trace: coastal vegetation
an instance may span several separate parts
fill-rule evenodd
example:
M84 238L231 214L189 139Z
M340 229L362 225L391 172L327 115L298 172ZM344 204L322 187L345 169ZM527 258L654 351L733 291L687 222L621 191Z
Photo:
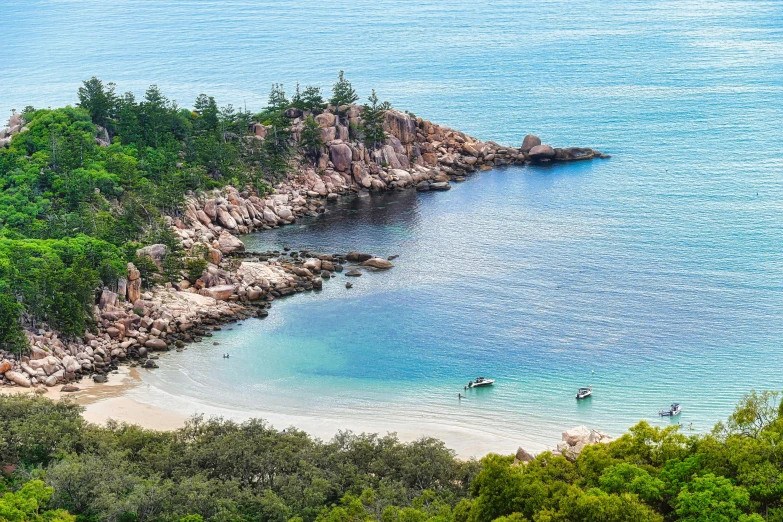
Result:
M220 108L213 97L199 94L189 110L168 99L154 84L139 99L131 92L119 94L115 85L93 77L78 88L78 106L53 109L24 108L16 124L20 128L0 149L0 349L19 353L27 349L23 329L51 328L67 339L79 337L92 327L96 292L102 287L117 290L118 280L125 276L125 263L134 262L145 282L176 282L186 273L195 279L207 268L203 256L187 256L171 229L170 219L183 216L186 194L230 185L250 188L261 197L290 171L297 158L316 162L325 144L313 116L327 108L319 87L307 86L289 99L281 85L273 84L267 107L257 114L227 105ZM376 141L383 138L383 112L391 107L375 100L366 135ZM353 103L359 98L341 70L330 103ZM140 247L162 243L168 250L159 266L135 254ZM291 109L309 112L298 140L294 139L285 111ZM255 140L251 122L262 122L266 139Z
M439 440L425 438L403 444L394 436L340 433L326 443L295 429L277 430L259 419L238 423L223 419L192 418L183 428L167 433L112 422L103 428L83 421L80 406L30 395L0 396L0 464L4 470L0 487L0 521L143 521L406 522L593 522L685 521L690 522L754 522L783 520L783 410L778 392L750 393L744 397L726 423L719 423L709 435L686 435L675 425L663 428L640 422L612 443L589 445L573 460L546 451L524 464L511 456L489 455L480 460L459 461Z

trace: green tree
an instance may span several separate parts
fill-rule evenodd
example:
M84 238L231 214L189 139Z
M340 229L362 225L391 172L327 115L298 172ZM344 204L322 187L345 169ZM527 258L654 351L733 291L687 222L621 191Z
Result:
M34 480L26 483L18 492L4 494L0 499L0 521L5 522L73 522L77 519L63 510L46 510L46 505L52 495L53 489L48 487L40 480Z
M93 122L107 129L111 135L112 129L112 121L117 103L117 98L115 92L115 84L110 83L105 86L101 80L94 76L89 80L85 81L82 86L78 89L79 106L84 108L88 111Z
M775 391L763 391L759 393L754 390L744 395L729 418L726 425L720 424L716 427L716 434L724 430L728 434L738 434L748 437L756 437L779 417L783 406L780 393Z
M291 106L291 102L287 98L282 84L276 83L272 85L269 96L266 110L270 113L279 113Z
M0 349L16 353L24 353L27 349L27 339L23 331L21 321L21 314L25 308L17 300L16 296L12 294L4 282L0 280Z
M362 132L365 144L369 148L376 149L383 143L386 138L384 127L386 112L392 108L388 101L380 102L373 88L371 95L367 98L369 103L364 104L361 116Z
M214 132L218 130L219 120L219 111L214 97L208 96L204 94L200 94L196 99L194 103L194 110L198 113L198 117L195 121L194 130L201 131Z
M734 486L729 479L709 474L699 477L695 477L678 495L676 501L676 512L682 522L729 522L738 520L749 509L750 499L747 490L741 487Z
M324 145L323 139L319 125L312 116L308 116L304 121L300 134L299 144L305 156L311 160L314 166L317 162Z
M661 480L653 477L645 470L635 465L628 463L621 463L610 467L604 472L600 479L600 485L601 489L609 493L614 493L618 494L627 493L632 493L637 495L645 502L649 504L654 504L663 500L663 492L665 488L665 483Z
M352 86L350 81L347 80L344 75L344 71L341 70L338 75L338 79L332 88L332 97L328 102L336 108L344 105L348 105L356 102L359 98Z
M291 153L291 132L288 119L284 117L282 113L276 113L270 121L268 133L263 143L261 162L262 167L269 179L275 180L279 179L287 173L289 165L288 163Z
M326 107L326 103L324 100L319 87L311 86L307 86L301 94L301 109L315 113L321 113Z

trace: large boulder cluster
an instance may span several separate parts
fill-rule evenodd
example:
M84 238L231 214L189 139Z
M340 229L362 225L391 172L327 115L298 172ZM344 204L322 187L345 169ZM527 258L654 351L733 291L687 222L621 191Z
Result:
M562 432L562 441L558 443L556 449L552 454L561 455L574 462L584 448L589 445L603 443L610 443L613 439L611 436L604 432L587 428L586 426L582 425Z
M0 383L26 387L53 386L91 375L101 382L124 361L137 361L147 367L157 367L150 355L156 351L184 348L186 344L209 335L209 330L222 323L254 315L263 317L274 299L319 288L345 268L345 276L356 277L366 271L391 269L391 260L356 252L343 255L296 251L248 253L239 235L294 223L301 216L316 216L343 194L413 188L419 191L449 190L451 182L464 180L467 174L507 165L584 160L607 156L588 148L553 148L532 135L525 136L520 149L481 141L460 132L396 110L387 111L384 122L387 139L376 147L368 147L353 134L361 121L361 106L330 107L315 116L294 108L285 112L297 141L308 116L314 116L324 144L314 161L300 163L288 177L275 186L271 195L256 194L229 186L209 192L188 196L183 217L166 218L188 256L205 258L207 267L195 281L185 277L173 284L158 285L144 292L141 272L131 263L115 289L104 288L97 297L94 312L98 332L85 334L84 338L65 342L46 329L28 333L31 352L22 357L0 351ZM138 249L137 256L148 257L161 271L169 248L161 243ZM25 130L22 116L14 113L7 128L0 130L0 147L7 145L13 135ZM261 144L270 131L263 124L252 123L249 142ZM108 144L108 135L99 127L96 139L100 145ZM580 443L570 444L563 454L578 453Z
M301 166L290 176L276 187L276 199L254 200L251 204L262 214L245 216L243 221L236 218L242 211L242 204L230 203L239 208L227 209L232 219L218 219L207 213L212 223L230 229L236 224L236 228L266 228L288 223L292 217L315 214L324 210L322 202L350 192L396 190L414 186L420 191L449 190L451 181L462 181L467 174L500 166L583 160L609 157L599 151L587 148L556 148L542 144L538 136L526 135L520 148L500 145L492 141L482 142L463 133L396 110L387 111L384 124L387 139L376 148L368 147L352 133L361 121L362 107L354 105L337 107L331 107L314 117L319 126L324 145L315 162ZM295 140L299 137L308 114L298 110L285 113L290 118ZM262 125L254 122L251 126L252 139L263 140L269 131ZM198 216L207 227L205 216Z
M373 255L355 252L344 254L323 254L307 251L244 252L243 244L242 249L226 253L220 264L209 263L202 276L191 286L186 279L179 284L158 285L147 291L142 291L140 273L132 263L127 264L127 277L120 280L117 291L105 288L100 292L94 310L97 332L87 332L83 339L65 342L50 330L28 333L30 352L22 357L0 351L0 383L27 388L48 387L71 382L89 376L101 383L122 363L128 362L150 368L157 368L155 352L184 349L188 343L200 341L219 325L253 316L265 317L274 299L302 292L321 289L324 283L346 268L352 271L383 270L393 267L391 262ZM154 262L164 253L156 244L137 252L150 256Z
M14 135L27 130L24 120L21 114L14 113L10 118L6 127L0 129L0 149L10 143L13 136Z

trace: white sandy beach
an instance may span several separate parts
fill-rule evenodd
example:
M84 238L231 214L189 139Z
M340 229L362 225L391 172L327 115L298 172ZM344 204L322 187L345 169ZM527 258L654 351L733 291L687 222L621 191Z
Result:
M331 439L337 432L348 430L359 433L395 433L403 441L411 441L424 436L441 439L462 458L480 457L491 452L511 455L521 443L530 452L539 452L550 448L537 443L490 433L479 428L473 429L456 426L438 424L427 419L395 419L381 420L377 417L329 418L312 415L290 414L266 411L261 408L248 411L229 409L217 404L204 404L188 397L176 396L152 386L143 379L143 370L122 366L117 374L112 374L107 384L96 384L87 378L76 384L81 390L71 393L60 392L61 386L53 387L46 393L46 397L56 400L65 399L72 400L85 408L83 416L89 422L103 424L110 420L132 424L155 430L172 430L183 426L187 419L195 414L207 417L222 417L240 422L255 417L264 419L277 428L295 427L323 440ZM0 387L0 393L32 393L29 389Z

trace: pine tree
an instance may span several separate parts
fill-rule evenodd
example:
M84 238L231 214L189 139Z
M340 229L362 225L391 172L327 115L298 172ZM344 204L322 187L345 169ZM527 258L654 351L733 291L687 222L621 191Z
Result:
M305 120L300 135L299 145L304 152L305 156L309 158L315 166L321 150L324 144L319 125L312 116L308 116Z
M300 90L300 85L298 81L296 85L295 93L291 100L291 107L299 108L300 109L304 109L303 105L302 96Z
M194 104L194 110L199 113L200 117L195 124L196 130L208 130L213 131L217 129L218 125L218 108L214 98L201 93L197 98Z
M78 89L79 106L85 108L89 113L94 123L108 129L110 129L111 119L114 115L117 99L115 92L115 86L112 82L105 86L97 77L92 77L91 79L83 82L83 86Z
M262 168L269 179L279 179L288 171L288 162L291 152L291 145L289 141L291 137L291 131L289 125L289 121L280 111L271 119L268 133L263 143L261 160Z
M323 98L319 87L311 86L307 86L302 93L301 97L302 101L302 109L316 113L320 113L326 108L326 104Z
M363 135L365 144L367 147L375 149L386 139L386 134L384 128L385 116L386 112L392 108L388 101L380 102L374 89L368 99L368 103L364 104L361 119L361 132Z
M342 105L348 105L356 102L359 98L352 86L350 81L346 80L344 76L344 71L340 70L338 77L338 81L334 84L332 90L333 95L329 102L333 107L338 107Z
M287 98L282 84L274 83L270 91L267 108L267 111L272 112L281 112L291 106L291 102Z

